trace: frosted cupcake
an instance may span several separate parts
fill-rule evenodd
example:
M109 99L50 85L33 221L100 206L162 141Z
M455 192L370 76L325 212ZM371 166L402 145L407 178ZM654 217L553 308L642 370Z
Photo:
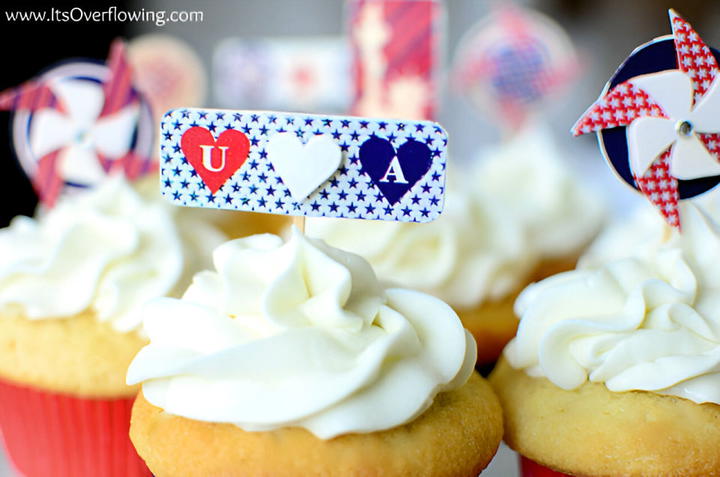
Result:
M527 459L528 468L537 469L539 465L573 475L671 475L698 476L719 475L720 464L717 444L720 440L720 317L718 310L720 283L717 264L720 259L720 226L697 205L681 205L682 235L675 233L665 243L637 248L631 256L560 274L528 287L517 301L517 311L521 319L517 337L506 348L503 359L490 378L500 397L505 415L505 441Z
M128 372L128 383L143 385L133 411L130 437L155 476L317 475L476 476L492 458L502 433L501 411L487 383L474 372L475 345L451 308L436 298L412 290L383 288L364 259L305 237L295 230L287 243L274 235L260 235L228 242L214 252L215 271L200 272L181 299L157 299L146 305L144 323L151 342L136 357Z
M523 230L513 216L504 209L504 205L457 177L447 187L446 206L442 214L436 221L424 224L353 220L309 219L306 226L308 235L321 238L331 245L359 254L370 262L378 276L383 282L419 290L434 295L451 305L458 314L464 325L474 335L478 348L478 362L483 363L494 361L508 340L514 335L517 323L511 306L518 291L527 284L537 262L537 253L528 243Z
M474 174L476 188L506 205L509 211L527 234L529 246L537 250L541 260L534 273L536 280L574 267L577 259L599 231L605 219L605 204L602 197L577 176L563 160L548 132L540 127L531 127L523 130L505 144L485 152L479 159Z
M121 176L114 176L93 190L69 197L38 218L16 217L7 229L0 230L0 424L10 458L25 476L73 476L92 475L125 476L150 475L127 439L130 410L137 388L125 385L124 375L132 358L147 341L142 332L139 305L151 298L176 294L185 287L194 272L205 264L209 250L223 238L214 228L185 216L175 216L166 204L142 198Z

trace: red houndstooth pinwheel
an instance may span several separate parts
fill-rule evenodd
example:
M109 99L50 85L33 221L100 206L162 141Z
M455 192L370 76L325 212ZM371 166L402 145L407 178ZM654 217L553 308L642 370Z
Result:
M676 68L666 68L666 50L661 45L663 38L637 49L615 75L615 82L635 71L643 73L634 75L615 85L609 84L604 94L585 112L572 129L575 135L598 131L608 160L623 177L622 171L628 167L634 184L660 211L670 225L680 228L678 201L704 192L720 180L720 82L716 57L691 26L674 11L670 9ZM614 154L618 142L602 137L614 128L624 128L626 151ZM640 56L645 63L656 63L656 68L646 72L638 65Z
M30 176L41 200L47 205L52 206L65 186L85 187L95 184L108 174L119 170L132 179L152 170L151 150L153 141L152 122L147 106L132 84L130 68L126 56L124 43L118 40L113 43L106 67L89 61L63 64L20 86L0 93L0 110L14 111L13 133L16 152L21 163Z

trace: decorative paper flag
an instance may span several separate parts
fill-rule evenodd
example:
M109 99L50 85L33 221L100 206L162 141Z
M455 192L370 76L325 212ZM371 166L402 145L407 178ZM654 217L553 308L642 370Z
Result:
M716 186L720 181L720 81L717 74L720 52L707 46L689 24L674 11L669 11L673 34L658 38L636 49L612 77L598 100L585 112L572 129L575 135L597 132L602 151L610 165L624 181L644 194L659 210L670 225L680 228L678 200L691 198Z
M165 111L182 106L200 107L204 103L207 79L205 70L201 60L188 44L170 35L153 33L136 37L129 42L127 49L128 60L133 70L136 87L141 91L150 104L154 116L158 123Z
M423 222L434 220L442 211L444 201L447 134L438 124L428 121L387 120L277 112L179 109L167 113L161 124L161 187L163 195L177 205L295 215Z
M431 119L435 116L438 91L438 73L440 66L444 13L442 4L436 0L352 0L349 5L350 38L352 45L354 93L352 112L358 115L418 119Z
M505 127L518 129L531 113L537 110L551 98L567 87L577 76L580 69L576 53L570 40L562 28L548 17L532 10L510 5L504 5L493 9L489 16L478 23L463 37L456 52L453 69L454 85L478 108L485 114L493 118L498 118Z
M248 40L228 39L219 44L215 51L213 63L214 91L216 100L222 107L290 110L312 112L345 112L350 102L349 86L350 82L348 51L347 43L340 37L270 38Z
M88 187L112 171L121 170L132 179L152 171L153 164L150 158L153 141L153 125L150 109L133 86L123 42L115 41L106 66L91 61L66 63L49 70L40 77L15 88L0 93L0 109L14 111L13 137L16 154L25 171L31 178L41 200L50 207L54 204L64 187Z

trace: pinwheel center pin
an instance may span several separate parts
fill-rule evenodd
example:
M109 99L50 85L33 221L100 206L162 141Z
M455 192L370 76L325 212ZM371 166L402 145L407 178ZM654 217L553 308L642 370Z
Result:
M88 129L85 129L78 131L76 138L77 143L84 147L89 147L91 146L92 138L90 133Z
M688 137L692 135L694 131L694 125L689 121L685 120L681 120L676 123L676 130L680 136Z

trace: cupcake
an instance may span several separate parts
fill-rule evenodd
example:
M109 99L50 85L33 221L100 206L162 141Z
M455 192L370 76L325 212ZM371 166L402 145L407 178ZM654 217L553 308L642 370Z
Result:
M141 329L139 305L153 297L177 295L187 285L194 271L203 267L213 246L223 240L217 230L188 216L175 215L172 208L157 200L146 200L120 176L113 176L96 188L64 198L55 208L40 214L38 218L16 217L6 229L0 230L0 425L10 459L25 476L142 476L150 474L127 439L130 411L138 388L124 384L126 371L133 356L148 342Z
M333 219L308 219L306 227L308 235L323 239L329 244L360 255L371 263L380 280L391 285L412 288L434 295L451 305L477 342L478 363L487 363L495 360L506 343L514 336L517 324L512 308L516 294L528 283L538 260L537 254L527 241L523 229L501 202L485 194L482 189L474 190L473 185L451 176L454 180L448 183L445 210L437 220L427 224Z
M531 247L537 250L540 260L534 272L534 279L541 279L559 272L573 269L579 257L599 231L605 219L605 204L602 196L577 177L558 151L548 131L540 126L525 128L509 141L501 146L486 151L478 160L474 173L476 187L504 204L515 219L524 229Z
M718 310L720 279L716 266L720 257L720 225L698 206L681 204L682 234L672 232L665 241L640 247L622 258L556 275L527 288L520 296L515 307L521 319L517 337L505 348L504 357L490 378L504 409L506 442L526 459L524 464L533 476L540 469L585 476L626 475L648 476L663 475L702 476L720 475L720 372L720 317Z
M465 331L453 310L440 300L417 291L384 287L378 282L370 265L362 258L307 238L294 229L288 242L268 233L228 242L214 250L215 271L199 272L181 299L164 298L153 300L144 307L144 325L151 342L132 361L127 378L129 385L143 384L133 410L130 436L138 452L156 476L315 475L476 476L493 457L502 433L501 410L488 384L473 371L476 350L470 334Z

